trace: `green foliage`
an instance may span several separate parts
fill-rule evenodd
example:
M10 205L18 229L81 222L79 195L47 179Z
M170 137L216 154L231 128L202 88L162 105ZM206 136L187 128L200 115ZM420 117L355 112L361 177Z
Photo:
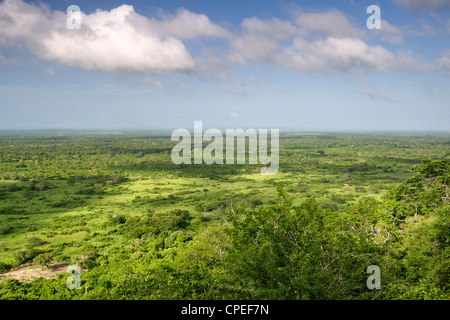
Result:
M218 166L174 166L169 155L173 144L168 135L136 133L110 134L51 133L0 135L0 246L0 272L25 263L38 263L44 268L55 262L78 264L83 270L80 291L66 288L67 273L61 273L56 280L36 279L30 282L0 278L0 299L361 299L449 299L450 255L449 160L439 157L448 146L448 135L411 136L403 135L290 133L280 136L280 173L271 177L259 176L259 169L252 165ZM367 290L368 265L379 265L382 275L382 290Z
M396 274L399 280L395 283L389 284L391 298L412 299L448 299L450 295L449 271L450 207L448 199L448 188L449 160L433 160L426 159L414 169L418 174L392 190L387 196L388 201L385 205L399 225L397 246L394 253L398 258ZM398 221L399 216L405 220Z
M240 298L255 299L339 299L343 299L350 296L356 298L366 294L364 271L368 265L382 262L381 249L374 244L373 239L362 230L354 231L343 223L334 226L333 230L327 230L330 220L327 214L313 198L306 200L298 207L293 207L292 202L282 187L277 185L278 198L276 207L255 209L248 207L228 211L225 221L227 227L225 231L230 238L231 248L226 259L229 272L234 278L234 283L239 285Z
M15 253L15 257L17 260L19 264L21 264L32 261L40 252L39 250L33 249L20 249Z
M190 213L186 210L177 209L167 213L157 213L151 212L141 216L131 216L119 226L118 231L128 237L133 238L140 238L145 234L149 234L158 235L163 232L173 231L186 228L192 219Z
M26 239L26 243L25 245L26 247L31 249L32 248L38 247L44 245L48 243L47 241L43 240L38 237L31 237Z
M75 257L73 260L76 264L83 268L91 269L92 268L98 265L97 260L99 256L98 252L92 251L88 251L84 252L80 255Z
M420 165L413 168L418 174L402 183L398 186L392 187L391 191L385 197L391 205L389 208L397 219L404 219L411 216L428 214L436 210L443 202L448 204L450 201L450 160L436 160L424 159Z
M0 272L2 272L11 268L11 265L8 264L4 262L0 262Z
M11 231L11 228L7 226L0 226L0 235L5 235Z
M54 256L52 253L41 253L43 254L39 254L36 258L35 256L34 261L41 265L41 266L46 267L51 263Z

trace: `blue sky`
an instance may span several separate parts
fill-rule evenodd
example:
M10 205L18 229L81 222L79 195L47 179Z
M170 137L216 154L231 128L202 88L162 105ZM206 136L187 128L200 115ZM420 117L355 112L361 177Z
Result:
M448 130L450 121L450 0L336 1L101 1L37 1L5 0L0 2L0 129L160 129L191 128L194 120L203 120L203 128L269 128L307 130L409 130ZM381 10L381 30L369 30L366 26L368 5L377 4ZM78 5L82 11L80 29L69 30L66 25L68 5Z

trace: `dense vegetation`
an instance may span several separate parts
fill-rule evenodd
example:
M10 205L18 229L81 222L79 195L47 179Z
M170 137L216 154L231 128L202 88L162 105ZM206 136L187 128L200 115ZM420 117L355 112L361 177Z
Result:
M50 268L53 261L77 264L87 271L81 274L81 289L69 290L66 285L68 273L61 273L55 280L40 278L27 282L0 276L0 299L450 299L450 163L449 158L450 136L446 134L379 134L285 133L280 138L280 173L272 176L261 176L257 165L173 165L169 154L175 143L170 141L170 134L141 132L16 132L0 132L0 272L30 262ZM366 286L368 265L378 265L381 271L381 290L369 290Z

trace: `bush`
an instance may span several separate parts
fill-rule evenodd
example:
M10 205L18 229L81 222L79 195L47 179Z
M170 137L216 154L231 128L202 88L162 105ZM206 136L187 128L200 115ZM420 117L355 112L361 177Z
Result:
M190 211L178 209L167 213L155 213L151 212L143 216L134 216L130 217L123 223L119 226L118 231L123 234L131 238L141 238L141 236L147 233L158 235L162 232L169 231L173 231L186 228L189 225L192 218L189 212Z
M81 189L74 193L78 195L100 195L104 193L105 192L98 187L97 188L91 187L82 187L84 188L79 188Z
M61 201L56 201L51 204L51 206L56 208L57 207L61 207L65 205L66 203L66 201L64 200L59 200Z
M6 263L2 262L0 262L0 272L6 271L7 270L11 268L12 266Z
M98 265L97 260L99 256L95 251L87 251L80 255L75 258L74 261L75 263L84 268L86 268L90 269Z
M53 258L53 254L51 253L43 253L39 255L33 260L35 261L42 266L48 267L48 266L51 262Z
M39 250L31 249L22 249L18 251L17 251L15 255L15 257L20 265L21 264L31 261L41 252Z
M26 247L28 248L32 248L44 245L50 243L37 237L26 238Z
M11 230L11 228L7 226L0 226L0 235L4 235L9 233Z
M8 186L8 190L11 192L15 192L23 189L22 188L22 187L17 186L14 182L13 184L12 184Z
M124 224L126 221L127 220L125 216L121 215L113 215L110 217L110 221L114 224Z
M252 201L252 204L255 206L260 206L264 204L263 201L259 199L256 199Z
M0 214L9 215L17 214L18 212L18 211L15 207L11 206L6 207L0 208Z

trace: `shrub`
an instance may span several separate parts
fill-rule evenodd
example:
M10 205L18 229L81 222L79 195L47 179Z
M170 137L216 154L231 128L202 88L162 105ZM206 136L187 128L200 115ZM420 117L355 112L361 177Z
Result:
M0 226L0 235L4 235L10 232L11 230L11 228L7 226Z
M11 265L8 264L3 262L0 262L0 272L2 272L11 268Z
M11 192L15 192L21 190L22 188L18 186L14 183L8 186L8 190Z
M44 244L48 244L48 242L37 237L26 238L26 247L28 248L32 248L44 245Z
M110 217L110 221L114 224L124 224L126 221L127 220L125 216L121 215L113 215Z
M39 250L31 249L22 249L18 251L17 251L15 255L15 257L20 265L21 264L22 264L32 260L41 252Z
M61 201L56 201L51 204L52 207L61 207L65 205L66 204L65 200L59 200Z
M259 199L256 199L252 201L252 204L255 206L260 206L264 204L263 201Z
M48 266L51 262L53 258L53 254L51 253L43 253L39 255L33 260L35 261L43 267L48 267Z
M90 269L98 265L97 260L99 256L95 251L87 251L80 255L75 258L74 261L76 263L82 267Z

